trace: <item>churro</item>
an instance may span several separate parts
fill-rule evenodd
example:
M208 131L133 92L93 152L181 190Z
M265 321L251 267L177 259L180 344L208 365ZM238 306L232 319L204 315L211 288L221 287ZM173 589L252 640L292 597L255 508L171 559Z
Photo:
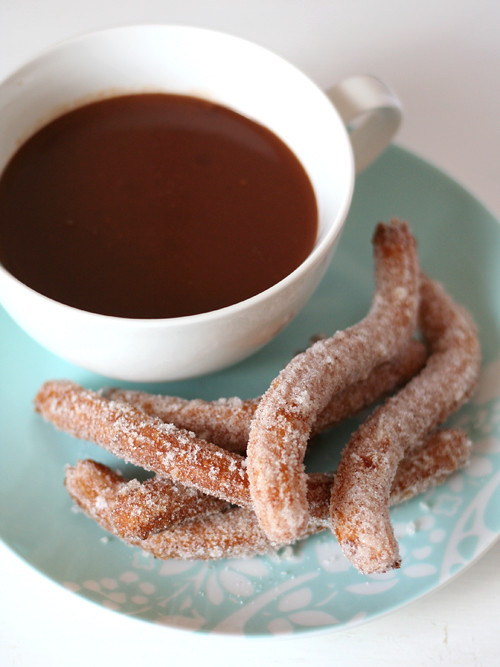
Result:
M118 531L125 536L129 535L144 538L151 534L162 531L168 525L178 523L192 517L224 510L230 508L230 503L208 495L196 489L178 484L165 477L155 476L142 483L133 480L120 486L113 512L113 520Z
M271 541L286 542L295 540L305 531L309 520L306 478L303 460L313 424L326 407L332 396L345 387L367 377L375 367L399 353L407 345L415 330L419 293L419 269L415 242L406 223L393 220L390 225L378 224L373 239L375 262L375 290L370 311L361 322L328 338L319 341L294 358L273 381L259 403L250 428L247 452L247 467L253 505L261 526Z
M441 286L422 274L420 292L419 327L430 348L430 355L422 371L367 419L353 435L344 450L336 473L332 492L331 515L332 524L340 544L349 560L363 573L383 572L399 566L400 560L397 542L390 521L388 500L393 479L399 464L406 452L423 440L432 430L465 402L476 385L480 363L480 349L475 325L468 313L451 299Z
M222 398L212 401L197 399L186 399L174 396L158 395L131 389L110 388L103 393L109 399L123 401L140 409L149 415L158 417L163 421L193 432L199 437L234 452L245 453L248 441L250 425L260 398L242 400L238 397ZM327 406L317 417L312 427L311 436L319 433L354 415L377 401L410 379L424 365L427 354L425 345L417 340L411 340L400 354L376 367L367 378L354 383L333 396Z
M198 437L193 433L164 422L157 417L148 416L139 409L124 402L108 399L98 393L67 380L53 380L43 384L35 398L35 409L46 419L59 429L78 438L93 442L126 461L226 501L243 506L249 506L251 502L246 471L246 460L240 455L223 449Z
M175 521L170 513L163 517L165 529L144 539L141 534L134 534L135 518L124 531L122 522L116 522L116 514L123 497L124 480L119 474L96 462L85 460L67 468L65 481L68 491L75 502L102 527L132 545L138 546L160 558L210 559L260 555L286 545L270 542L260 527L254 512L249 508L224 507L214 512L212 506L198 506L198 514L186 520ZM391 505L398 504L443 482L446 477L468 462L471 444L466 434L458 429L436 431L425 444L403 459L394 478L390 499ZM308 498L311 509L311 519L306 530L307 535L327 529L329 524L329 503L332 478L325 474L309 474ZM136 490L148 484L136 482L132 485ZM143 512L149 511L143 494Z
M35 397L35 408L56 427L76 437L94 442L124 460L231 503L247 507L251 504L246 471L246 460L237 453L225 450L200 438L192 432L165 422L153 414L147 414L141 409L149 400L148 395L114 391L110 397L84 388L68 380L54 380L44 383ZM364 386L353 386L339 402L339 407L332 406L331 413L342 411L346 417L346 408L358 407L361 398L365 404L368 394L379 396L379 389L388 381L392 383L395 377L399 380L413 369L420 366L424 358L423 346L415 343L401 359L403 371L395 371L395 364L390 363L381 368L378 380L373 374ZM226 408L210 414L210 428L214 430L227 412ZM241 435L241 423L249 410L243 407L238 420L234 419L230 423L237 423L234 441ZM140 409L119 398L139 398ZM231 404L233 410L237 400L214 402L220 406ZM331 423L331 419L322 416L323 421ZM245 405L249 406L255 401L248 401ZM226 423L225 432L230 432ZM206 432L202 424L201 431Z
M100 492L101 496L96 505L96 513L105 512L107 529L111 532L123 538L133 537L143 539L154 533L161 532L166 527L186 520L190 518L228 509L231 505L226 502L192 488L180 485L165 477L155 476L140 483L137 479L127 481L117 472L99 463L89 460L78 462L79 477L82 481L86 480L88 484L86 493L96 500Z
M153 471L162 476L168 476L170 470L178 475L177 481L235 505L251 508L251 502L244 458L237 454L228 452L200 440L194 435L166 425L156 418L149 417L131 406L104 398L97 393L67 381L51 381L43 385L37 395L36 404L39 411L57 427L77 437L93 441L126 461ZM326 514L317 510L317 493L318 475L307 475L309 498L315 499L314 504L310 499L310 512L315 519L326 521ZM187 440L190 445L188 449L189 462L183 461L180 438ZM205 467L207 459L212 467L209 472ZM218 480L222 480L222 490L217 487ZM181 490L179 486L175 493L178 499ZM132 494L133 489L129 488L127 494ZM221 451L226 457L217 455ZM179 459L183 464L175 463ZM324 497L320 496L323 505Z

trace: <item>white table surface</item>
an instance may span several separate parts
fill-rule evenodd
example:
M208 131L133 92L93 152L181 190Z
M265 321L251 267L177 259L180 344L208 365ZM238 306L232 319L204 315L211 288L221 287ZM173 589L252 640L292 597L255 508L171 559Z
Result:
M356 73L375 73L392 84L404 103L405 119L396 141L430 161L464 185L500 219L499 153L500 149L500 2L494 0L189 0L0 0L0 79L52 43L89 30L121 24L158 22L192 24L219 29L252 39L284 55L325 88L344 76ZM496 543L483 557L441 589L404 608L355 629L300 638L262 640L194 635L130 619L102 608L64 590L36 572L0 544L0 664L4 666L49 666L163 664L239 665L382 665L497 665L500 651L500 542Z

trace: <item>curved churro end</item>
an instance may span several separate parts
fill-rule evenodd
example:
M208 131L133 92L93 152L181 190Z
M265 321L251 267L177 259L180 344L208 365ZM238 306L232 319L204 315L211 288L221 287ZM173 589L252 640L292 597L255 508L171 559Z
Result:
M363 574L383 573L400 567L401 563L398 543L393 533L385 529L386 523L390 521L388 508L383 512L378 514L378 521L374 522L370 516L368 521L363 512L359 512L358 522L354 522L348 517L344 517L341 512L337 512L337 522L342 525L349 525L350 529L336 533L343 552L347 559ZM369 520L369 530L366 528Z
M92 460L78 461L75 466L68 466L66 470L65 485L70 495L83 511L93 518L108 531L122 539L135 538L141 539L195 516L199 518L213 512L227 510L230 504L191 488L185 487L165 478L156 476L143 482L134 479L127 481L118 473L103 465Z
M70 496L83 512L92 518L100 525L109 532L116 534L112 516L115 494L125 483L121 475L108 467L91 460L81 460L74 466L67 466L65 473L65 486Z

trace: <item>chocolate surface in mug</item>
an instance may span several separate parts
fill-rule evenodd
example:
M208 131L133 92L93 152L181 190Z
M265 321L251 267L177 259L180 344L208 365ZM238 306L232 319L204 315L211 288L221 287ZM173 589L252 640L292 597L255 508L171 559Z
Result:
M177 317L219 309L258 294L287 276L308 256L316 241L318 212L313 189L306 172L291 150L268 129L220 105L189 96L150 93L122 96L94 102L64 114L35 133L13 156L0 179L0 261L14 276L36 290L56 300L84 310L122 317L146 318Z

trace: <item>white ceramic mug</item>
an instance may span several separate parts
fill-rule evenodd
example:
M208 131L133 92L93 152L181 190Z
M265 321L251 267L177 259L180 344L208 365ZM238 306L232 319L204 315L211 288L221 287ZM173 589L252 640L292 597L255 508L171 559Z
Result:
M150 320L119 318L85 312L54 301L25 286L0 266L0 302L18 324L43 346L75 364L111 378L135 381L163 381L191 377L223 368L251 354L278 333L300 310L321 280L333 254L351 203L356 172L365 167L386 147L399 125L401 112L398 100L383 82L368 76L355 77L340 83L326 94L291 64L263 48L239 38L200 28L153 25L117 28L89 34L61 44L20 69L0 85L0 172L24 139L64 111L101 98L123 93L168 92L199 96L220 103L268 127L290 147L305 167L316 194L319 216L319 230L315 247L305 261L282 281L248 300L216 311L186 317Z

